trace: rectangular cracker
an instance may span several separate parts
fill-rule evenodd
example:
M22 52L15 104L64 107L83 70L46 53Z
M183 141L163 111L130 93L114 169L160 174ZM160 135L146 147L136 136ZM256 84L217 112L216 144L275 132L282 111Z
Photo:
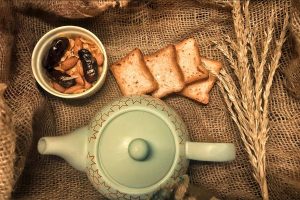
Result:
M208 77L208 72L201 64L200 54L196 40L193 38L188 38L190 39L186 39L179 43L175 45L176 50L177 54L177 60L183 74L184 80L185 83L188 84L194 82L198 80L204 79Z
M159 87L149 70L146 66L143 56L142 52L137 48L136 48L123 58L113 64L110 68L116 80L121 91L124 96L134 95L138 95L150 93L154 91Z
M166 47L150 55L145 56L144 58L147 66L154 77L158 84L158 89L152 93L152 96L159 98L161 98L167 95L172 93L181 91L185 85L184 82L182 73L178 65L177 60L176 50L173 44Z
M189 85L188 85L179 93L182 95L189 98L199 102L203 104L208 104L209 102L209 93L211 90L217 78L210 73L209 72L209 76L207 79L198 81ZM222 67L222 64L218 61L212 60L207 58L201 57L202 62L208 70L212 70L218 73L219 73Z

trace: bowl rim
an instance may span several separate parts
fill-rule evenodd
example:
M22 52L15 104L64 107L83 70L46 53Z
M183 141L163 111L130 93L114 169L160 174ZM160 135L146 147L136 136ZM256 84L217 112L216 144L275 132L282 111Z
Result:
M104 46L100 40L95 34L88 30L84 28L77 26L68 25L66 26L61 26L53 29L47 32L40 38L36 44L32 53L31 62L31 66L33 74L35 79L42 88L47 92L54 96L66 99L86 98L90 96L97 92L102 86L104 84L107 74L108 69L107 60L107 56L106 51ZM65 94L57 91L50 86L46 86L44 82L46 82L43 73L43 69L39 61L43 50L47 45L47 44L60 34L61 31L70 32L75 31L80 33L73 33L76 34L80 34L82 31L82 37L88 36L88 39L92 38L92 41L96 43L96 44L100 49L103 54L104 59L103 64L103 69L100 76L93 86L87 90L81 93L75 94Z

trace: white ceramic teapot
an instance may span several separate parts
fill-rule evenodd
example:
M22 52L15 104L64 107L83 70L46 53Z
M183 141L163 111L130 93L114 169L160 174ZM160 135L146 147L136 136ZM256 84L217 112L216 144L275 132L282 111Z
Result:
M217 162L230 161L235 158L235 146L231 143L203 143L189 142L189 138L186 126L175 110L162 101L148 96L133 96L131 97L123 97L109 104L100 111L92 120L88 126L75 130L72 134L55 137L44 137L39 140L38 145L38 151L42 154L48 154L60 156L76 169L86 172L89 179L96 189L109 199L149 199L156 192L160 189L168 186L172 183L180 176L186 173L190 159L202 161L212 161Z

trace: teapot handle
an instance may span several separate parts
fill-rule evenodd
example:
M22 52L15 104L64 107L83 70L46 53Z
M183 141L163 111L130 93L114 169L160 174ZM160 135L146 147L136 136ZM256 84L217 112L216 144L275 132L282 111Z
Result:
M189 159L201 161L207 161L218 162L231 161L235 159L236 153L235 147L233 143L206 143L190 142L186 142L186 155L187 159Z

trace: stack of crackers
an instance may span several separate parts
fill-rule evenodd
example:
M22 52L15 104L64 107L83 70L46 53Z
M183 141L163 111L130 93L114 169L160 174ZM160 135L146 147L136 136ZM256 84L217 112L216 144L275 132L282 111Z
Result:
M175 45L169 45L152 54L144 56L140 49L136 48L123 58L113 64L110 68L116 80L121 91L124 96L150 94L157 98L162 98L170 94L175 93L179 94L194 100L203 104L207 104L209 101L209 93L217 79L207 71L212 70L219 73L223 65L220 62L199 56L200 54L196 40L192 38L189 38Z

